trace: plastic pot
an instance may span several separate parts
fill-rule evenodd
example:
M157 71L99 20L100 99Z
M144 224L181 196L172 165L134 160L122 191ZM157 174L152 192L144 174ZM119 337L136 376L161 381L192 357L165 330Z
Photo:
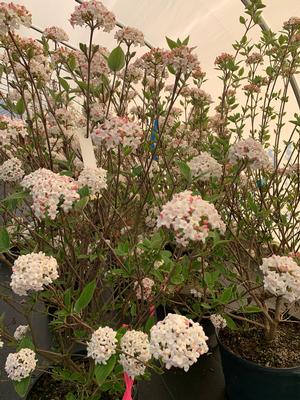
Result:
M296 400L300 399L300 366L295 368L274 368L264 367L235 355L227 346L225 346L217 336L220 349L222 363L226 386L226 392L229 400Z

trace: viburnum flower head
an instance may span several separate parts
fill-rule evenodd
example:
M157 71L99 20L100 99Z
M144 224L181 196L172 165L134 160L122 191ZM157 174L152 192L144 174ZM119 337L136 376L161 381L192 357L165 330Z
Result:
M55 219L59 211L60 206L66 213L71 209L74 202L80 198L79 194L77 193L78 185L73 179L67 176L62 176L47 169L41 168L28 175L25 176L21 183L23 187L30 190L30 193L33 199L33 203L32 207L36 216L39 218L44 218L48 215L51 220Z
M173 229L175 236L177 242L183 246L187 245L189 241L201 241L204 243L208 236L210 231L216 229L221 233L225 233L225 225L213 204L211 204L203 199L198 195L193 195L191 191L184 191L173 196L172 200L167 203L163 206L157 222L158 227L164 226L169 229Z
M223 329L227 326L227 322L225 318L224 318L219 314L212 314L210 317L210 319L215 328L219 329Z
M167 65L171 66L175 71L177 73L184 73L182 74L190 73L199 68L200 64L196 55L192 54L193 49L187 46L183 45L175 48L170 51L165 53L166 61Z
M154 284L154 281L150 278L146 277L141 280L141 282L137 281L134 284L135 291L137 299L142 300L148 300L151 296L152 292L152 288Z
M196 362L199 357L209 351L206 342L207 338L201 325L192 321L184 316L175 314L168 314L163 321L159 322L150 329L150 349L151 353L155 359L161 359L168 370L172 367L182 368L187 372L191 366Z
M36 367L37 361L35 357L35 352L27 348L22 348L19 352L15 353L10 353L6 359L5 370L9 378L14 381L20 381L25 378L29 377L32 372Z
M126 332L122 338L120 342L120 347L122 352L123 352L120 356L120 363L123 367L124 371L133 379L137 376L144 374L146 367L145 363L147 363L151 358L150 348L149 343L148 336L146 333L139 331L132 330Z
M94 0L90 0L88 1L84 1L79 5L75 7L75 11L71 15L70 22L73 27L77 25L82 26L87 25L87 26L99 29L102 28L106 32L110 32L115 26L116 22L115 15L106 8L100 1Z
M228 157L231 164L236 164L240 161L243 160L248 162L250 167L252 170L259 169L267 169L271 167L270 160L261 143L250 137L247 139L243 139L239 141L232 145L229 151Z
M112 355L116 353L117 342L116 335L117 334L112 328L108 327L99 327L92 335L91 339L87 345L87 356L95 360L95 363L102 364L106 364Z
M26 255L19 256L14 263L12 270L13 270L10 286L15 293L21 296L27 295L29 291L39 292L43 290L45 285L49 285L58 278L58 264L55 258L51 256L47 256L42 252L37 253L30 253Z
M286 300L290 302L294 302L300 300L300 268L296 262L294 261L292 257L282 256L278 256L274 255L268 258L263 258L263 262L260 268L263 273L263 279L265 290L272 294L276 296L282 296Z
M5 35L10 30L19 29L21 25L28 27L30 27L31 23L31 19L32 17L28 10L24 6L17 4L13 2L9 3L1 2L0 5L0 34Z
M192 176L198 177L202 181L208 181L209 179L214 177L219 178L222 176L222 167L209 153L205 152L201 152L199 155L193 158L187 163L191 171Z
M99 168L85 167L81 173L80 174L78 180L79 187L83 187L86 186L89 188L91 195L95 195L100 193L103 190L107 188L107 171L101 167Z
M4 181L5 182L17 182L21 180L25 174L25 173L22 167L22 162L18 159L14 157L4 162L0 167L0 180Z
M29 325L19 325L16 329L14 333L14 338L18 341L22 339L25 336L29 329Z
M142 129L137 123L129 121L127 118L117 117L111 117L104 122L100 127L94 130L91 136L93 140L96 145L105 145L108 150L116 148L119 145L128 146L135 149L140 145L143 135Z
M144 34L139 30L135 28L129 27L124 27L117 31L115 35L115 39L119 42L124 42L128 45L130 45L139 46L137 45L143 46L144 44Z
M66 42L69 40L69 36L67 34L62 28L54 26L52 26L47 28L46 28L43 33L43 35L45 38L53 40L53 41Z

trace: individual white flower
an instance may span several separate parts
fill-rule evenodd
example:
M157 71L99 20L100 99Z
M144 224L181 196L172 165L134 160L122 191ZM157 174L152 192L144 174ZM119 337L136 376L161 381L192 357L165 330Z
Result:
M265 290L276 296L282 296L286 300L290 302L294 302L300 300L300 268L296 262L291 257L283 256L278 256L274 255L268 258L263 258L263 264L259 267L263 273L263 277L264 285Z
M25 174L25 173L22 167L22 162L18 159L14 157L13 157L3 163L0 167L0 180L4 181L5 182L17 182L21 180Z
M129 45L130 45L139 46L137 45L143 46L144 44L144 35L142 32L135 28L129 27L123 27L115 33L115 39L119 42L124 42Z
M191 159L187 164L191 171L192 176L197 177L204 182L208 180L213 177L220 178L222 175L222 167L210 154L206 152L202 152L197 156Z
M24 177L21 183L23 187L30 190L30 193L33 199L33 208L35 215L39 218L44 218L48 215L50 219L55 219L60 207L66 212L67 212L71 209L74 202L80 198L79 194L77 193L78 185L73 179L67 176L63 176L46 169L41 168Z
M75 11L71 15L70 22L72 26L82 26L86 25L88 26L92 26L97 29L103 28L104 32L110 32L115 26L116 21L114 14L107 9L100 1L94 0L87 0L89 1L84 1L79 5L75 7Z
M225 318L224 318L219 314L212 314L210 317L210 319L215 328L219 329L223 329L227 326L227 322Z
M14 333L14 338L18 341L22 339L25 336L29 329L29 325L19 325L16 329Z
M117 333L113 329L109 327L99 327L92 335L91 340L87 344L87 356L95 360L95 363L102 364L106 364L112 355L116 353L117 341L116 337Z
M244 139L239 141L232 145L229 151L228 157L231 164L236 164L240 161L243 160L248 162L250 167L252 170L259 169L269 169L271 166L270 160L267 153L263 148L260 142L257 141L250 137L248 139Z
M122 338L120 343L121 351L123 352L120 356L120 363L123 367L124 371L132 378L144 374L146 367L145 363L147 363L151 358L150 350L149 346L149 342L147 334L139 331L131 330L133 331L127 331Z
M98 128L94 130L91 136L93 140L96 145L105 145L108 150L115 148L119 145L128 146L135 149L140 145L143 135L142 129L137 123L129 121L127 118L117 117L113 117L108 119Z
M208 347L206 341L208 338L205 334L201 325L181 315L173 314L168 314L163 321L159 322L150 329L150 351L154 358L162 360L168 370L172 367L182 368L186 371L196 362L199 357L208 351Z
M147 277L141 280L141 282L137 281L134 283L134 287L137 299L142 300L140 299L147 300L151 297L152 292L152 288L154 284L154 281L151 279Z
M28 294L28 291L36 291L34 292L42 291L44 285L48 285L58 278L58 265L56 259L51 256L47 256L42 252L37 253L32 253L25 255L19 256L14 263L10 286L15 293L21 296Z
M0 339L0 349L3 348L4 344L5 343L1 340L1 336Z
M9 378L14 381L20 381L23 379L28 377L36 367L37 361L35 357L35 352L27 348L22 348L19 352L15 353L10 353L6 359L5 370Z
M80 174L78 180L79 187L83 187L86 186L89 188L91 195L95 195L100 193L103 190L107 188L107 172L105 169L101 168L97 168L85 167L81 173Z
M158 227L164 226L169 229L171 228L174 230L176 241L183 246L187 245L189 241L201 241L204 243L208 236L210 231L217 229L221 233L225 233L225 225L217 211L213 205L203 199L198 195L192 195L192 191L184 191L173 196L172 200L165 204L163 207L157 222Z

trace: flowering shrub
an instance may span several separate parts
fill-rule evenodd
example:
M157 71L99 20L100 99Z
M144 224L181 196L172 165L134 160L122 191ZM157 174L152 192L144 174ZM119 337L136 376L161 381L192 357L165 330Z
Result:
M0 261L12 270L11 288L15 294L25 297L19 305L27 319L36 303L42 301L50 315L55 347L41 350L35 340L29 320L12 335L5 327L0 327L1 343L17 347L18 352L10 354L6 367L7 376L22 384L16 390L25 396L33 369L40 368L36 353L51 362L51 373L58 379L68 376L77 376L72 395L81 398L100 398L104 393L116 399L124 393L123 372L126 384L158 367L153 361L159 359L166 368L177 367L186 370L208 351L207 337L198 321L208 317L217 328L235 327L235 318L264 329L267 340L275 339L278 325L295 301L299 300L299 151L296 139L300 124L300 116L286 117L287 95L292 74L299 70L300 26L298 18L293 18L284 24L282 34L265 33L256 45L250 43L249 31L256 25L263 6L259 0L252 1L240 21L244 27L244 36L234 44L234 54L224 53L216 57L215 66L223 86L220 96L205 92L205 73L188 39L167 39L168 49L152 48L146 50L143 33L129 26L115 31L116 18L100 1L90 0L78 5L69 19L73 27L84 26L89 34L89 44L80 43L77 50L68 47L66 33L58 27L46 28L40 41L20 37L16 32L20 25L30 26L32 16L26 9L15 4L0 3L1 76L9 86L10 91L0 93L3 107L11 117L0 116L0 178L4 196L1 200ZM94 34L99 28L115 37L116 48L107 49L95 43ZM155 309L161 305L170 307L174 311L162 321L156 321ZM71 354L78 344L86 349L86 356L75 362ZM133 49L140 46L140 58ZM247 318L253 312L258 318Z

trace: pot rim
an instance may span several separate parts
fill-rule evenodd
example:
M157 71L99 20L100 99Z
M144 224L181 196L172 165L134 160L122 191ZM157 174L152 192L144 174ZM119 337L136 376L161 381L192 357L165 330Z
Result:
M300 373L300 365L296 367L281 368L269 367L263 366L254 362L241 357L232 351L227 345L223 344L220 338L219 333L220 329L216 329L216 335L218 344L229 353L238 359L249 365L250 367L266 371L275 372L296 372Z

